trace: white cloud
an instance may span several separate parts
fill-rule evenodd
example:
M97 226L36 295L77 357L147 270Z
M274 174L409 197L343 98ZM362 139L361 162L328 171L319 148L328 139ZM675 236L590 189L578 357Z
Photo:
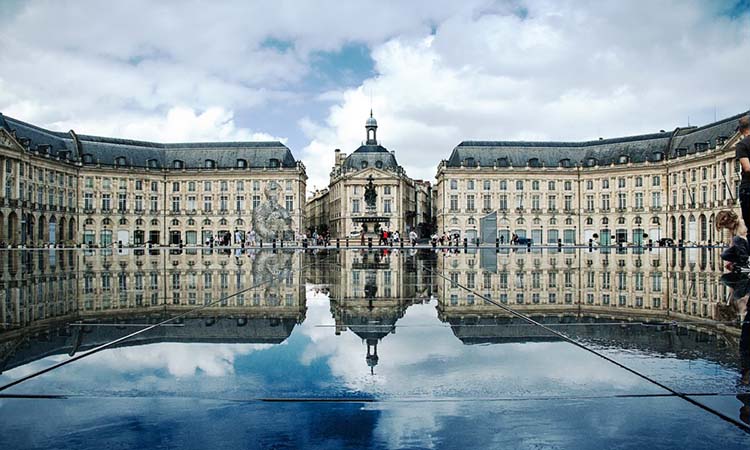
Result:
M531 0L518 3L518 9L493 11L489 14L457 14L438 24L434 36L396 36L382 44L374 46L372 54L378 74L360 86L337 94L341 99L316 127L305 124L312 140L303 155L317 163L308 166L312 184L325 184L333 159L332 149L338 147L348 153L356 149L364 135L363 127L372 91L381 142L395 153L411 177L433 179L438 161L448 157L452 148L462 140L511 140L522 139L581 140L652 132L686 125L688 115L692 115L691 123L711 121L715 107L719 117L743 112L748 106L737 88L743 84L741 65L750 53L750 22L748 14L733 20L716 14L717 6L711 2L553 2Z

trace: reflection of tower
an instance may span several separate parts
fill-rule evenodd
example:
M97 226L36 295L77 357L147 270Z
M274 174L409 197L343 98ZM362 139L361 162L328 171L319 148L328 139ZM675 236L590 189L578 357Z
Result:
M374 367L379 363L378 344L383 338L396 331L396 323L404 314L406 310L415 301L413 276L404 272L404 260L399 253L391 254L384 252L341 252L341 276L337 286L332 286L331 307L336 323L336 331L338 335L347 329L360 337L367 348L365 360L374 375Z
M367 352L366 361L371 370L371 374L375 375L374 374L374 367L378 364L379 358L377 352L377 347L378 341L369 339L367 341Z

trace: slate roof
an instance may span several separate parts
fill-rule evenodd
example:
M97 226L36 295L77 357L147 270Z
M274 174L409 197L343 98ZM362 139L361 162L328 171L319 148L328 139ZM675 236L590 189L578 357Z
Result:
M47 149L51 156L67 156L63 152L68 152L67 157L72 161L80 161L87 165L116 165L117 158L124 157L128 167L172 167L175 160L181 160L185 169L204 168L206 159L214 160L216 169L238 168L238 160L245 160L247 168L263 168L272 167L271 160L278 160L278 167L287 168L296 168L296 161L289 148L277 141L257 142L226 142L160 143L86 135L76 135L81 147L79 152L72 134L47 130L0 114L0 126L13 134L30 150Z
M583 166L606 165L630 162L639 163L648 161L655 162L664 158L704 151L715 145L720 138L730 138L735 132L738 120L745 112L699 128L695 127L680 129L674 131L593 141L575 142L482 141L464 141L454 148L447 162L447 167L473 166L492 167L498 166L533 167Z
M362 145L345 159L343 166L348 169L359 170L363 169L363 162L365 162L367 167L378 167L379 161L383 169L397 170L398 164L394 155L381 145Z

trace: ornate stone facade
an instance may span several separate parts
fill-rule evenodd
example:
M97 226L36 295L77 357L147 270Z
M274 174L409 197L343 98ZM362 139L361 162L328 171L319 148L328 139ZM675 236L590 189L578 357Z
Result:
M471 240L477 238L491 244L498 238L507 243L512 233L533 239L533 244L586 243L592 238L604 244L625 242L638 244L667 237L687 242L700 243L715 242L720 239L713 227L713 219L718 210L735 207L739 180L735 166L733 145L737 141L736 126L740 114L702 127L679 128L672 132L586 142L463 142L454 149L449 159L441 162L437 172L437 223L439 232L456 233Z
M290 150L278 142L243 142L165 144L54 132L0 115L0 159L3 189L0 193L0 240L12 245L39 245L51 243L138 246L151 242L156 245L203 245L215 236L231 235L233 241L252 231L258 240L291 239L303 228L306 184L305 166L293 157Z

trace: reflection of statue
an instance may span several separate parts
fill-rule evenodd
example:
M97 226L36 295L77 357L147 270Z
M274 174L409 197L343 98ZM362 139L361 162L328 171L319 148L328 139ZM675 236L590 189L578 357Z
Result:
M281 287L284 282L293 279L292 262L292 255L289 253L274 253L261 251L253 262L252 272L255 283L265 282L261 288L263 296L266 300L266 304L270 306L280 306L281 298Z
M260 239L269 240L276 238L279 239L283 238L287 240L293 239L291 228L291 216L290 212L280 205L279 200L281 193L281 188L277 183L273 181L269 183L264 191L265 201L255 208L253 214L253 227Z
M373 177L369 175L368 180L368 184L365 188L364 198L367 206L374 208L376 204L377 193L376 192L375 187L373 183Z

